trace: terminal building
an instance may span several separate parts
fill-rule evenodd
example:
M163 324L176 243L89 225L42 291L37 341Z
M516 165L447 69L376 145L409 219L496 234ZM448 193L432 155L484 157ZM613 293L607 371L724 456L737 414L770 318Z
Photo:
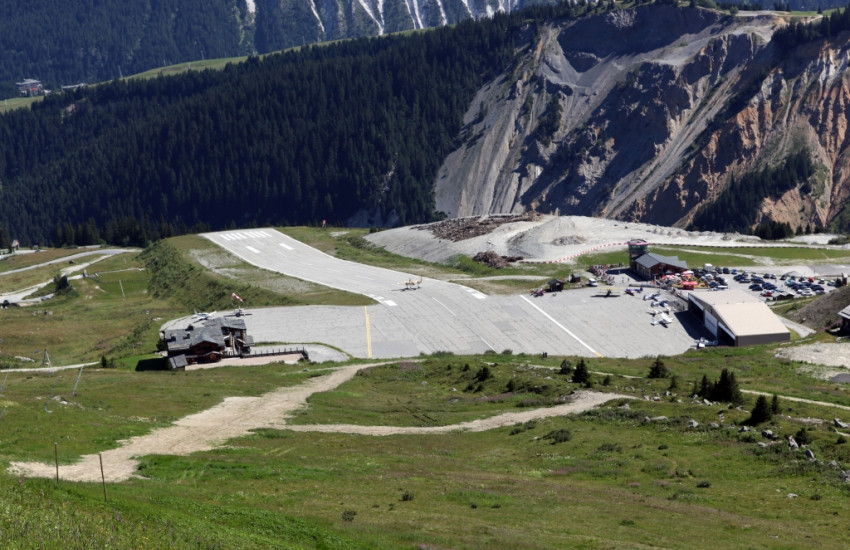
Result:
M679 260L677 256L668 257L653 253L649 251L649 244L644 239L633 239L628 242L629 258L630 269L643 279L650 280L661 277L667 274L676 274L684 272L688 269L687 264L683 261Z
M756 297L739 290L727 290L722 292L700 291L688 293L688 308L715 338L719 345L736 346L743 346L790 341L790 332L766 304Z

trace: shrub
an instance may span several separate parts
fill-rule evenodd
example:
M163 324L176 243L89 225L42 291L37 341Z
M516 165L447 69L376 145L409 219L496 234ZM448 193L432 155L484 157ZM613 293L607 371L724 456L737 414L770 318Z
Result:
M342 513L342 517L343 521L349 522L353 521L357 513L356 511L352 510L346 510Z
M405 490L402 495L401 497L401 501L406 502L412 501L414 498L414 494L407 490Z
M566 442L571 440L571 434L568 430L564 429L560 429L551 431L542 438L552 440L552 445L556 444Z
M652 379L656 379L665 378L669 377L670 373L659 355L652 364L649 373L648 378Z
M559 374L568 376L571 375L573 370L570 362L566 359L564 359L561 364L558 373Z
M711 487L711 482L707 480L703 480L699 482L698 481L697 486L699 488L707 488Z
M604 386L610 386L611 382L611 377L610 375L606 375L603 379L602 384Z
M796 433L794 437L795 441L800 445L807 445L811 443L811 438L806 428L802 427Z
M668 389L670 392L679 388L679 380L677 375L672 375L670 379L670 383Z

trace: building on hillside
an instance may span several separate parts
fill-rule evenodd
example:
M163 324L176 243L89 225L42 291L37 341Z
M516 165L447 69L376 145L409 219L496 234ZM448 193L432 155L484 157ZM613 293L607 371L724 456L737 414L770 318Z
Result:
M669 257L649 252L636 258L631 265L632 270L639 276L645 279L650 280L668 274L677 274L686 271L688 268L685 262L680 260L675 256Z
M722 292L698 291L688 293L688 308L714 337L720 345L741 346L790 341L790 333L781 321L763 301L741 290L727 290Z
M21 82L16 83L17 88L20 95L30 97L40 95L43 91L43 86L40 81L32 79L26 79Z
M199 325L191 324L184 328L167 330L163 331L163 339L165 343L169 360L169 369L174 370L182 370L188 364L216 362L227 356L237 356L249 352L253 344L253 338L248 335L244 320L233 316L223 316L205 320Z

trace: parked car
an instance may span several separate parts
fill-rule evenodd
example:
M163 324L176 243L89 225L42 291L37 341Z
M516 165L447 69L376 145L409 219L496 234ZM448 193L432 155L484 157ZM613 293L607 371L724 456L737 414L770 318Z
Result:
M765 297L769 297L773 296L774 292L771 290L766 289L761 292L761 296Z
M755 291L762 291L763 289L762 285L757 283L756 283L749 285L749 289Z
M798 293L802 296L808 297L814 295L814 293L811 289L807 288L803 288L798 291Z

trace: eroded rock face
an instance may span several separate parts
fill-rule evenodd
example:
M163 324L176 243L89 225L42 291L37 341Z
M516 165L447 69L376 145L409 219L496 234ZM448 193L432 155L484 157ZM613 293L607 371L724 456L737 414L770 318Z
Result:
M532 208L546 213L592 215L678 226L688 225L699 205L716 197L727 185L731 175L774 165L803 146L809 149L819 169L819 181L803 192L798 188L764 202L760 216L796 226L813 222L822 226L836 217L850 195L847 155L847 109L850 104L847 70L850 47L847 36L832 48L809 46L789 64L776 63L777 53L769 39L782 22L770 16L733 18L706 10L652 6L626 11L618 11L539 29L538 38L524 53L521 64L480 90L467 115L463 144L446 159L436 181L437 208L452 216L515 213ZM754 97L740 99L740 90L749 85L759 90Z

